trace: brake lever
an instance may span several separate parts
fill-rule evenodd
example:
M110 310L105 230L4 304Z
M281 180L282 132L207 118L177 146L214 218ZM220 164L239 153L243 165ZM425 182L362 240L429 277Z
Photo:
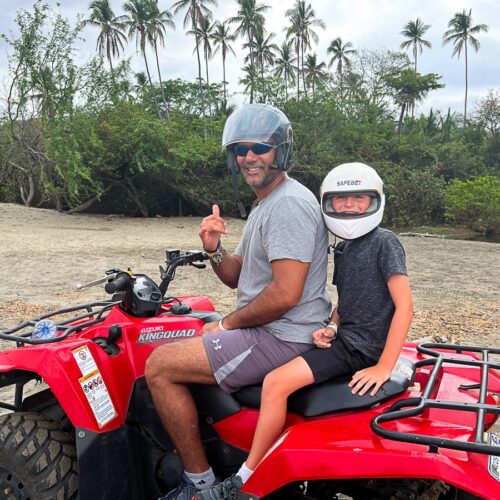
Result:
M190 265L198 269L205 269L207 267L206 264L202 264L192 263Z
M118 269L111 269L107 271L105 271L105 276L82 284L76 284L75 288L77 291L81 291L82 289L92 287L106 282L116 278L116 275L120 272L122 272Z

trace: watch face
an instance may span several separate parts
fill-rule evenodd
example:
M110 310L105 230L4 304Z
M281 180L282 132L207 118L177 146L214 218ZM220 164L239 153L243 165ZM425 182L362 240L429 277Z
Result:
M219 252L215 252L210 257L213 262L218 265L224 260L224 256L223 254Z

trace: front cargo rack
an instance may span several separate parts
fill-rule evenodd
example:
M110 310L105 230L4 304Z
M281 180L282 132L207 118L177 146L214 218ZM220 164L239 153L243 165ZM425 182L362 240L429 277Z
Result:
M78 332L87 327L104 321L113 306L120 303L120 301L100 301L91 303L79 305L50 312L23 322L12 328L0 331L0 339L16 342L19 348L26 344L42 344L58 342L66 338L70 334ZM54 321L57 333L56 337L36 339L31 337L33 329L38 322L47 319L70 314L71 313L77 313L77 314Z
M441 448L445 448L491 455L500 455L500 447L485 443L484 434L485 414L500 414L500 406L496 404L487 404L489 370L500 369L500 363L490 360L490 356L500 354L500 349L491 347L465 346L446 344L425 343L416 347L419 353L429 356L415 363L416 368L433 365L427 384L420 397L403 399L396 402L384 413L379 415L372 419L371 424L372 429L377 435L392 440L429 446L429 451L435 453ZM473 441L465 441L405 432L384 428L381 424L420 415L428 408L435 408L476 413ZM480 372L480 383L458 387L462 390L479 389L479 395L477 403L468 403L435 399L431 397L444 363L457 365L477 367ZM451 352L456 354L471 353L482 354L476 359L462 359L451 356Z

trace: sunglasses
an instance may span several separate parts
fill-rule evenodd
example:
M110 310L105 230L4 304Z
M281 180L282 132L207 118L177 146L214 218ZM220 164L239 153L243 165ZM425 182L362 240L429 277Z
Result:
M255 143L251 145L236 144L235 149L236 156L245 157L250 149L254 154L259 155L265 154L272 150L274 146L264 143Z

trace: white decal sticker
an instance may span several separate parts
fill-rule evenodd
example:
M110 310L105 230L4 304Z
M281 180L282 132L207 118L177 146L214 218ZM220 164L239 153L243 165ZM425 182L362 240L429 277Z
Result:
M100 428L104 426L114 418L118 415L117 414L104 381L99 371L95 369L94 373L90 373L80 378L79 381L93 412L97 422Z
M489 455L488 469L490 474L498 481L500 481L500 456L495 456ZM500 437L493 433L489 433L489 445L500 447Z
M91 373L95 372L98 368L88 346L82 346L72 350L73 355L79 367L83 376L89 375Z

